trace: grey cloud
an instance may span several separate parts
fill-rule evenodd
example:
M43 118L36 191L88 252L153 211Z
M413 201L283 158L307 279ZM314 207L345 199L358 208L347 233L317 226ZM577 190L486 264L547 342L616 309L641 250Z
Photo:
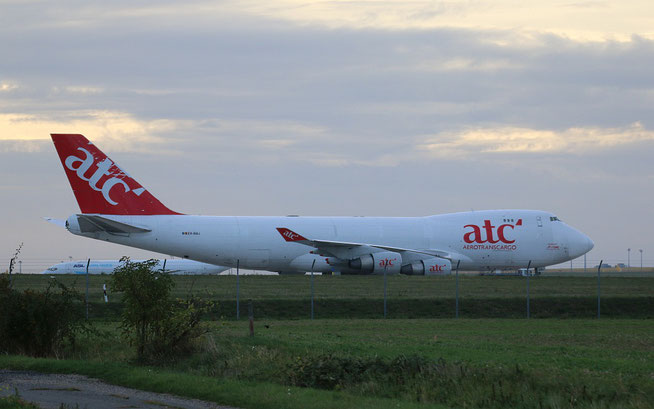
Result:
M362 121L351 114L363 105L431 102L467 104L472 107L485 104L485 109L473 109L460 116L448 112L403 112L406 116L441 125L436 130L472 122L507 122L523 125L562 127L591 123L589 118L600 117L604 124L617 126L636 121L649 121L645 110L652 97L641 94L643 89L653 89L648 69L654 57L651 41L642 40L612 46L575 43L556 38L535 50L490 45L484 41L486 34L459 30L440 30L396 33L348 30L335 31L277 27L266 30L215 30L210 33L171 33L162 29L149 34L139 34L126 28L117 30L120 36L106 34L94 35L58 33L60 46L54 51L40 50L37 39L49 33L36 33L35 38L23 37L24 43L11 48L32 50L15 59L17 63L3 63L3 73L31 84L26 90L26 102L14 101L16 107L60 103L95 108L117 108L148 117L160 115L200 118L229 116L240 118L285 119L297 117L313 121L336 122L351 127ZM425 61L444 62L461 58L471 60L473 65L501 59L520 68L478 70L424 70ZM52 89L73 86L102 89L102 97L56 93ZM396 122L394 116L379 115L375 118L385 128ZM149 95L142 90L169 89L166 95ZM635 99L639 101L626 110L624 102ZM597 111L614 115L596 115Z
M173 209L208 214L271 214L418 215L475 208L518 207L551 209L597 238L598 251L623 245L652 219L644 210L653 190L652 143L645 141L572 156L562 152L481 154L474 146L459 158L426 157L419 147L431 137L448 134L460 135L468 128L495 129L508 126L559 133L571 128L623 128L639 121L646 130L654 130L654 75L654 42L636 36L628 43L580 43L553 35L537 34L524 41L514 41L515 32L453 29L416 30L330 29L303 27L269 19L228 15L212 23L205 19L194 26L195 16L114 11L108 20L101 16L101 3L68 3L83 10L63 19L66 11L41 4L17 2L3 9L0 37L10 39L0 43L0 84L11 83L12 89L0 92L1 113L28 113L54 121L89 109L125 113L136 121L171 120L172 126L152 131L153 140L137 141L131 151L117 153L115 142L102 148ZM29 151L24 142L0 140L0 171L13 185L0 185L0 191L16 199L6 202L6 214L17 215L3 225L20 232L23 226L42 229L33 219L44 215L63 216L77 209L47 135ZM622 216L629 227L612 234L598 220L619 220ZM33 187L19 192L13 188L22 185ZM627 191L629 200L617 200Z

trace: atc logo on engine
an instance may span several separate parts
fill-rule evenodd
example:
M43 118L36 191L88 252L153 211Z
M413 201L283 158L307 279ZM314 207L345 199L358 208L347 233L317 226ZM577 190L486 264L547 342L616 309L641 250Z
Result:
M378 264L380 268L390 268L394 266L394 261L395 263L396 259L392 259L387 258L380 260Z

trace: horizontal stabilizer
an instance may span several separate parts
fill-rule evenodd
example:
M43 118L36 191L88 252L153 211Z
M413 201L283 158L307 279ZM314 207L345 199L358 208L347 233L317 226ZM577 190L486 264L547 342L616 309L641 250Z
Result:
M96 215L86 215L82 214L77 216L80 230L83 233L102 232L130 234L128 233L143 233L152 231L149 229L120 222Z
M48 222L54 224L60 227L65 227L65 220L57 219L49 217L42 217Z

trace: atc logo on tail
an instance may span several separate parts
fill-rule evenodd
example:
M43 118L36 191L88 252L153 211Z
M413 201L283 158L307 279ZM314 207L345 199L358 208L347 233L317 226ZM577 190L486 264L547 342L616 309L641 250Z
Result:
M93 190L101 192L105 200L110 204L115 206L119 204L110 197L110 191L116 185L121 185L124 193L131 192L139 196L146 190L142 187L132 190L124 180L125 174L119 169L119 173L112 173L110 170L114 164L110 159L106 158L98 163L95 171L91 177L84 176L91 167L96 161L89 151L79 146L77 150L83 152L86 157L82 158L73 155L69 156L65 159L64 165L70 170L75 172L78 178L87 182ZM99 188L98 183L104 176L111 176L110 178L106 178Z
M169 209L160 202L135 180L127 174L114 162L82 135L76 134L50 134L55 146L81 210L85 214L136 215L180 214Z

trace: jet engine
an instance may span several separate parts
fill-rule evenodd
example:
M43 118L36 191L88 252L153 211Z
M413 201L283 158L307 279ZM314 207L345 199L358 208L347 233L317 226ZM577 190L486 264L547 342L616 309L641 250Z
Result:
M362 274L383 274L385 269L387 274L397 274L400 272L402 261L402 257L399 253L387 251L384 251L365 255L349 261L348 265L351 269L360 270Z
M401 267L401 273L408 275L447 275L451 274L451 263L448 259L436 258L428 258L430 259L421 260L405 265Z
M81 232L81 227L80 227L77 215L72 215L65 221L65 226L67 230L74 234L80 234Z

